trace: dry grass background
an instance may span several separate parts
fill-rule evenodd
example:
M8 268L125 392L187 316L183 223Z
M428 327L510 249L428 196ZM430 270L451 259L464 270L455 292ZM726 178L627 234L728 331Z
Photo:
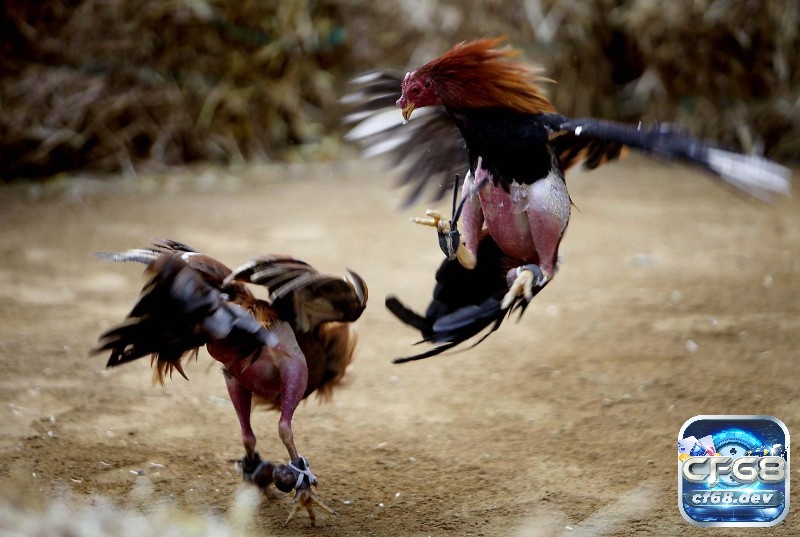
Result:
M222 0L46 0L39 2L7 0L0 9L0 177L5 179L41 177L77 170L132 173L143 166L167 166L203 160L227 164L255 160L304 160L335 157L340 151L338 100L348 77L368 68L415 66L437 55L457 41L478 36L504 34L559 83L548 89L560 110L571 115L596 115L616 119L678 122L699 134L748 151L762 151L783 162L800 157L800 18L799 3L776 0L552 0L481 1L401 0L394 2L347 0L226 1Z

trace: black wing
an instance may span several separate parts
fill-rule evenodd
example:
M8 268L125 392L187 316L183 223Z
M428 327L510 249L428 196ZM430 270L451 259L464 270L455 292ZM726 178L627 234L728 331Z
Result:
M479 244L476 267L468 271L456 260L444 260L437 272L433 296L424 316L418 314L408 308L394 296L387 297L385 305L398 319L418 330L423 338L420 342L441 343L427 351L416 355L394 359L395 364L431 357L451 349L489 328L488 332L473 345L477 345L499 328L506 317L516 310L522 315L529 302L519 296L507 309L501 308L501 302L509 288L506 278L507 269L512 264L491 237L487 235ZM534 296L544 287L533 288Z
M341 100L350 109L343 122L350 128L345 138L360 145L366 158L389 153L391 165L403 169L399 185L410 185L410 190L404 203L406 207L419 200L427 188L433 190L433 199L438 200L452 189L453 181L456 174L464 176L469 164L466 145L458 129L442 107L430 107L417 110L413 120L404 125L400 111L395 104L401 95L402 74L394 71L371 71L351 80L352 91Z
M270 292L269 300L281 318L290 323L294 329L307 332L322 323L331 321L352 322L358 319L365 308L368 294L366 283L359 275L351 271L343 278L324 275L302 260L286 256L269 255L258 258L234 270L226 280L251 283L267 287Z
M617 157L628 147L655 157L686 162L703 168L725 183L760 199L768 199L775 193L788 195L790 191L790 169L760 156L742 154L726 150L696 139L687 133L667 124L649 126L624 124L590 118L573 119L557 114L543 114L541 118L551 131L551 143L566 168L577 159L584 158L587 166L592 168Z

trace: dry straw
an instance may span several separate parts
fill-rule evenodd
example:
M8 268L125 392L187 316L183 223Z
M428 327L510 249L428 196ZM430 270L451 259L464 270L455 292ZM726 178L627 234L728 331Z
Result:
M40 2L5 1L0 38L0 178L45 176L80 169L104 172L131 171L145 164L171 165L203 160L230 164L249 160L313 158L337 153L339 107L335 106L345 79L366 68L418 66L463 39L503 34L559 84L547 88L555 105L565 113L618 119L679 122L697 134L747 151L764 149L769 156L785 161L800 157L800 20L800 3L774 0L542 0L445 2L441 0L382 2L363 0L286 0L282 2L190 0L44 0Z

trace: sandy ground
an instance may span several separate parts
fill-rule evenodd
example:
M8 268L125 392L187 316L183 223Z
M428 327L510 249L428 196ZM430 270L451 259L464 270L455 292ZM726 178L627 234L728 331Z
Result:
M313 531L304 516L283 528L290 498L266 499L257 510L256 533L275 535L616 535L698 535L710 532L687 525L677 509L676 438L683 421L697 414L769 414L781 418L792 432L800 431L797 372L800 349L800 202L797 197L772 206L751 202L685 168L632 159L592 173L573 173L569 181L576 210L562 247L563 265L554 282L537 298L520 323L509 323L477 348L399 367L390 358L410 353L417 334L393 319L382 304L386 294L395 294L421 310L425 306L440 257L433 231L407 222L427 207L395 211L402 195L377 165L352 162L299 167L263 166L234 171L200 170L163 177L69 181L0 188L0 477L4 488L23 485L49 500L70 491L78 503L99 494L129 508L148 511L170 503L197 513L225 514L240 483L232 461L242 455L237 422L216 364L203 352L187 369L191 382L177 378L164 387L152 386L148 362L104 372L105 356L87 356L99 333L123 318L137 296L141 280L140 266L100 263L90 252L144 245L153 237L174 237L235 266L257 253L289 252L332 274L355 269L369 282L370 304L357 326L361 342L346 384L327 405L308 400L295 415L296 442L321 481L317 492L340 512L338 518L321 513ZM273 412L260 412L254 419L260 451L266 458L285 459ZM796 512L764 534L800 534ZM800 509L798 486L793 486L790 511ZM749 534L748 530L715 530L714 535Z

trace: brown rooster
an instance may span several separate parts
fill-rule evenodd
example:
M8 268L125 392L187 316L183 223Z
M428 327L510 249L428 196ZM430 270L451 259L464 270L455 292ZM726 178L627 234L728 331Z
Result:
M589 169L619 157L629 147L657 157L679 160L700 166L724 182L762 199L789 190L789 170L761 157L741 155L712 146L666 126L631 126L594 119L572 119L559 114L540 90L535 70L515 60L517 50L500 47L504 38L488 38L460 44L402 78L389 72L372 72L355 80L360 89L346 98L357 107L347 120L356 124L348 136L368 146L367 154L392 153L395 163L408 163L404 182L416 182L409 201L417 198L430 178L439 178L439 185L448 185L452 176L466 171L460 205L450 221L434 210L415 222L436 227L441 246L448 258L438 272L434 298L425 317L415 314L391 296L386 305L403 321L419 329L427 341L447 343L413 358L430 356L458 344L493 323L495 330L513 308L523 308L555 275L559 246L570 218L571 201L564 178L565 171L582 160ZM405 126L382 110L396 102L406 123L417 109L419 117Z
M220 262L181 243L165 239L148 248L117 253L101 252L97 256L107 260L144 263L149 277L136 304L123 323L101 335L95 352L112 351L107 367L113 367L149 355L154 365L154 380L163 384L164 378L175 370L186 378L181 362L185 357L196 354L204 344L210 355L221 363L228 391L240 423L245 453L242 463L244 478L264 488L272 482L283 492L296 491L287 524L302 505L307 509L312 525L315 521L313 503L334 512L313 495L310 487L318 483L306 459L298 453L292 434L292 416L300 401L314 392L325 396L340 381L353 356L356 340L348 325L359 318L366 305L367 289L365 282L354 272L342 279L321 274L305 262L288 256L273 255L260 257L232 271ZM255 450L256 438L250 423L251 407L260 403L279 410L278 434L288 453L289 464L274 464L262 460ZM270 290L269 300L256 299L244 283L263 285Z

